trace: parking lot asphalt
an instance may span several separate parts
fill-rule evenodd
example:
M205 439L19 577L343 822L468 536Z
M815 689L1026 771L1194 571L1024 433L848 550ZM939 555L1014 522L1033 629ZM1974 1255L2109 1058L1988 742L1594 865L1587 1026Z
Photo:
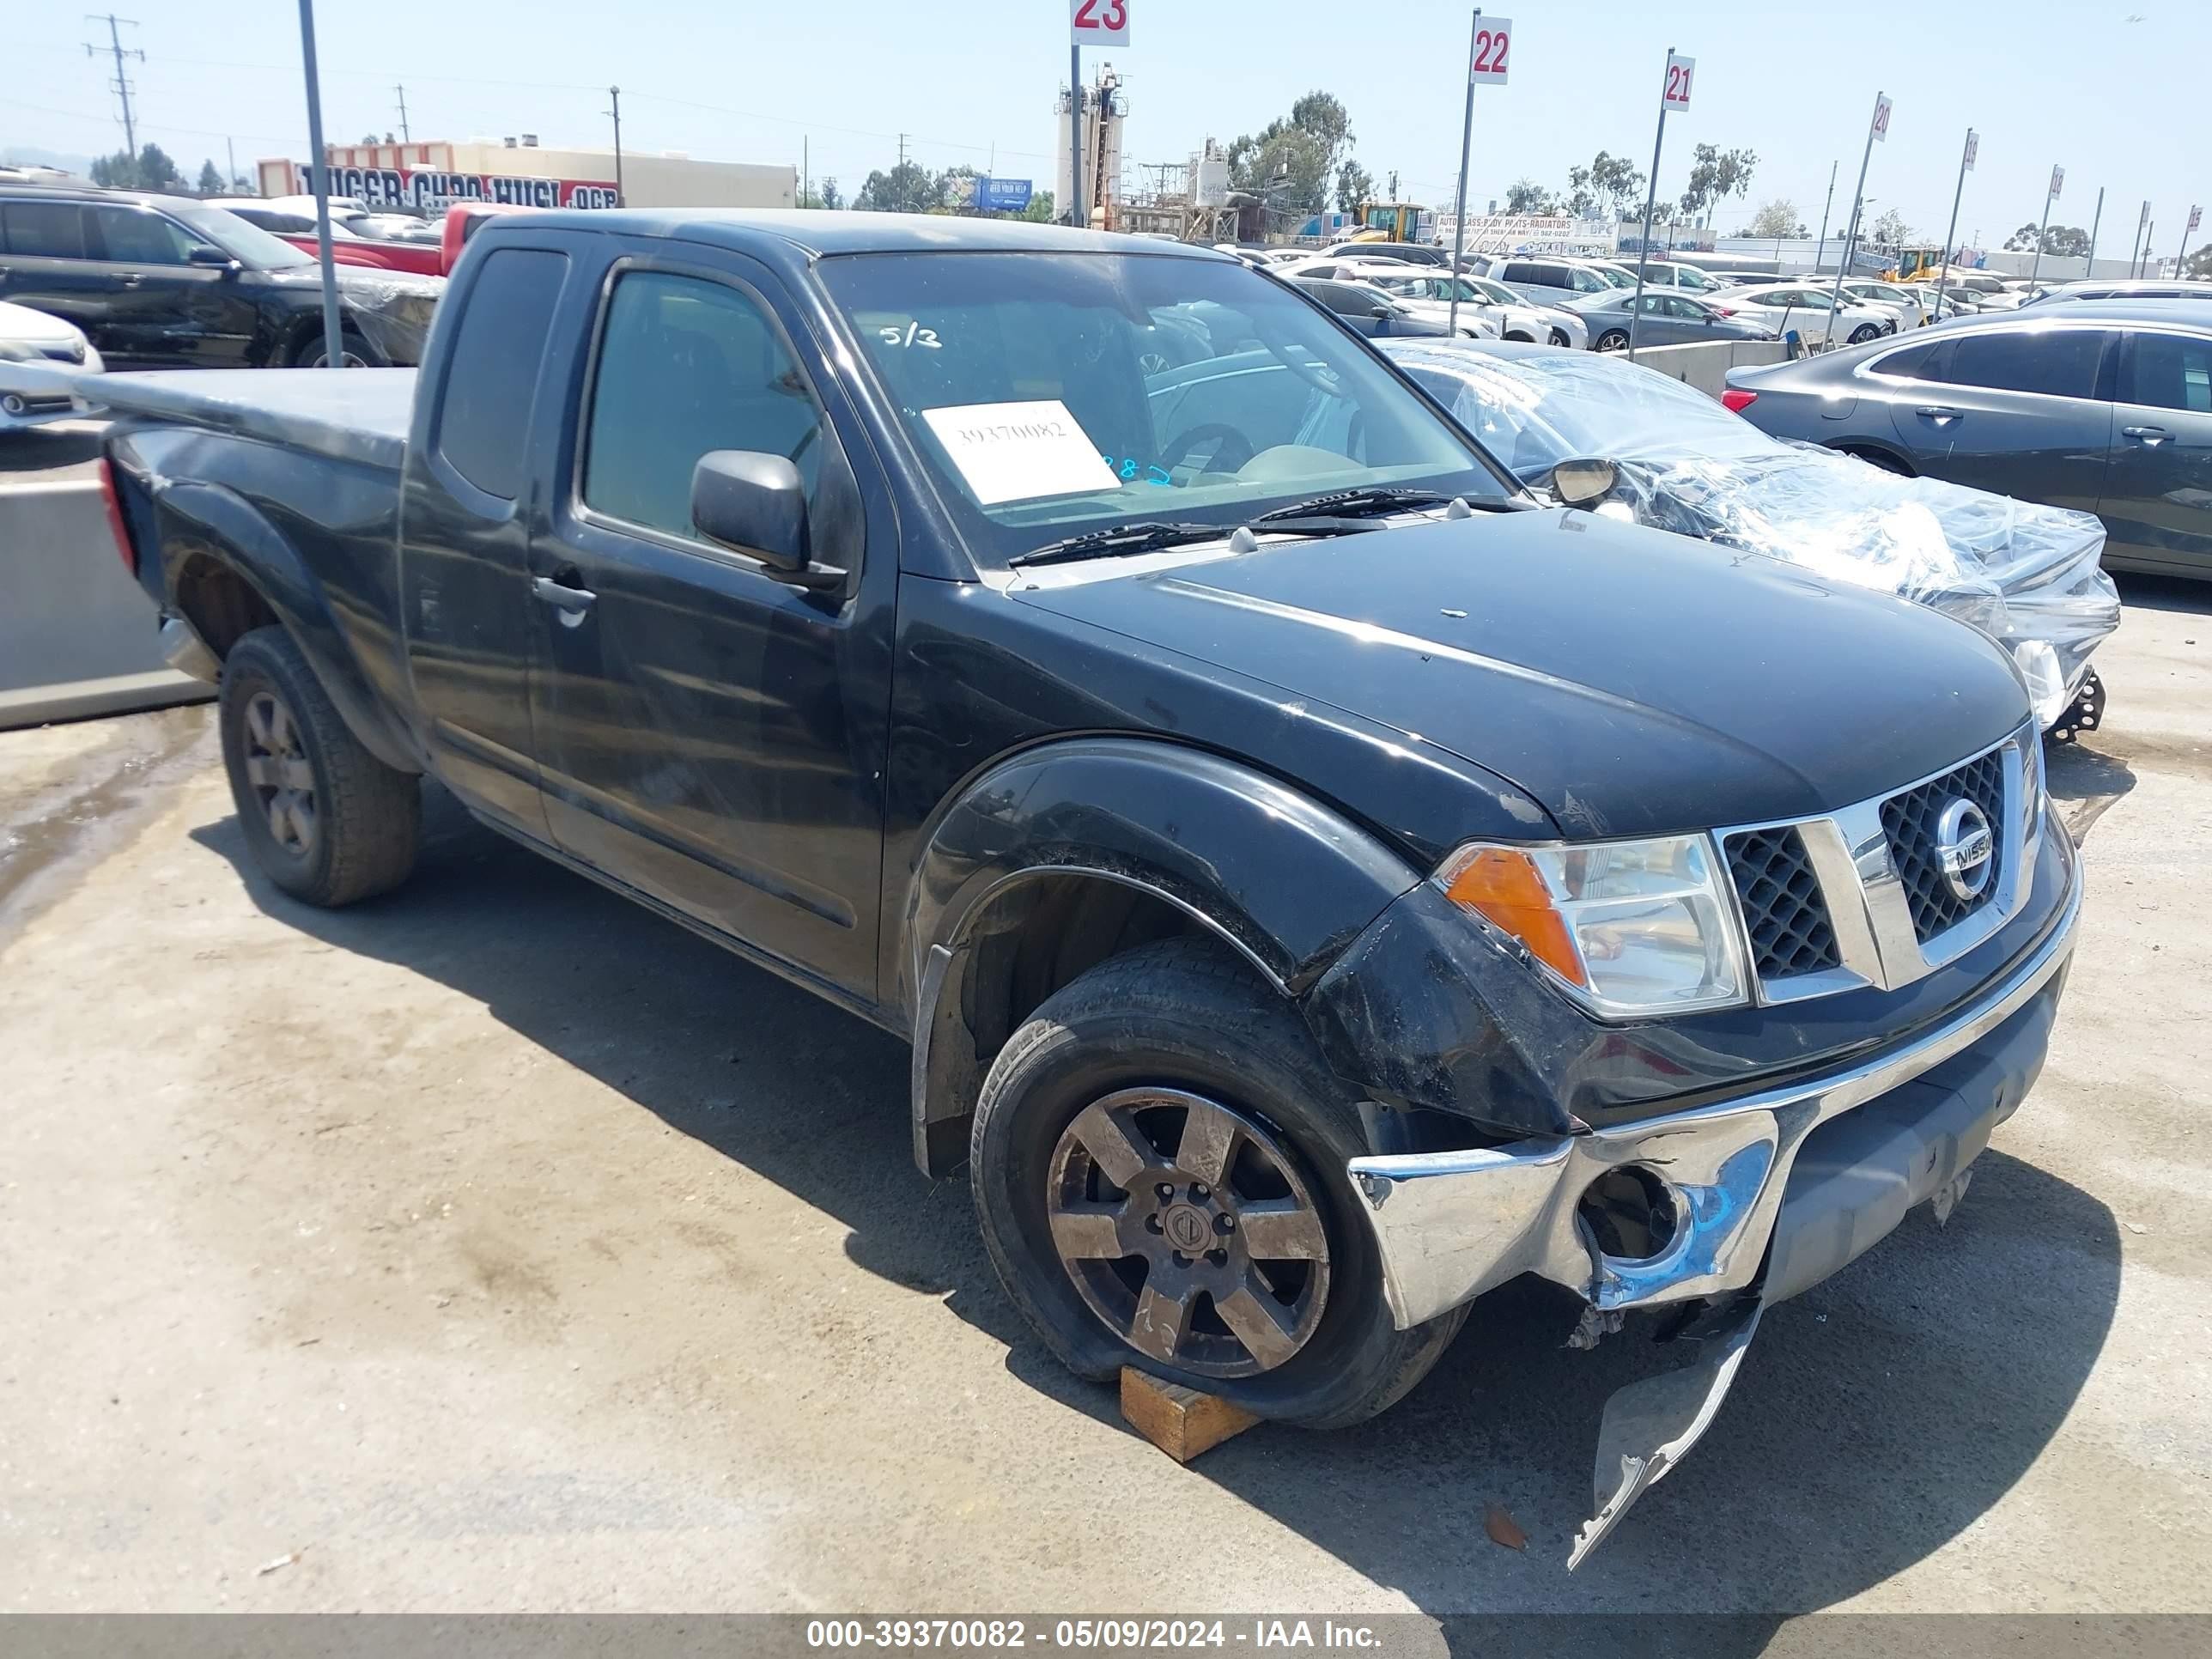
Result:
M1513 1285L1483 1305L1439 1369L1399 1409L1355 1431L1323 1435L1263 1425L1182 1468L1122 1428L1111 1391L1070 1380L1029 1339L989 1276L962 1178L931 1185L908 1161L904 1048L887 1036L478 829L441 798L417 878L395 896L333 915L289 902L248 868L204 708L0 735L0 1609L973 1611L2203 1610L2212 1607L2211 1154L2202 1103L2212 1036L2212 588L2130 580L2125 624L2100 659L2112 696L2106 727L2052 760L2059 811L2085 848L2090 899L2067 1000L2041 1085L1996 1139L1947 1229L1924 1212L1840 1277L1770 1314L1712 1433L1580 1572L1565 1572L1605 1396L1668 1357L1632 1339L1569 1352L1561 1304ZM1527 1531L1525 1554L1485 1536L1492 1504Z

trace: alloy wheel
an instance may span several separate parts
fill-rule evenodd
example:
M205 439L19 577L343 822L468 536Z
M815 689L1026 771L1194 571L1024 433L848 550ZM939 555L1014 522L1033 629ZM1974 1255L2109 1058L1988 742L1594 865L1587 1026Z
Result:
M245 769L247 780L262 807L271 839L289 855L303 860L313 854L319 831L319 817L313 767L306 755L298 724L283 700L271 691L255 692L245 708Z
M1060 1134L1048 1167L1048 1218L1054 1251L1091 1310L1133 1348L1157 1362L1210 1376L1246 1377L1274 1370L1297 1355L1319 1326L1329 1285L1330 1249L1319 1206L1288 1151L1268 1127L1233 1109L1194 1093L1164 1087L1120 1091L1085 1107Z

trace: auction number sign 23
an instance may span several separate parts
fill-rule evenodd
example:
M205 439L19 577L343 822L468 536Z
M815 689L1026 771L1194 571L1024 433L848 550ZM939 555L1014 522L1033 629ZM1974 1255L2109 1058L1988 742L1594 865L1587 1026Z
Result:
M1129 22L1127 0L1071 0L1072 42L1078 46L1127 46L1129 42Z

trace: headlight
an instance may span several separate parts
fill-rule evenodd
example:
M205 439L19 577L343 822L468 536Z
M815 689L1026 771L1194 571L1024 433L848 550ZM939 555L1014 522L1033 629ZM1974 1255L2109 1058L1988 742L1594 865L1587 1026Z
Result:
M2012 647L2012 657L2027 685L2039 731L2051 727L2063 712L2068 702L2064 673L2054 647L2045 641L2031 640L2016 642Z
M1432 878L1455 903L1520 941L1568 994L1594 1013L1610 1018L1664 1016L1744 1003L1747 981L1741 941L1711 841L1701 835L1642 841L1530 847L1475 843L1457 849Z

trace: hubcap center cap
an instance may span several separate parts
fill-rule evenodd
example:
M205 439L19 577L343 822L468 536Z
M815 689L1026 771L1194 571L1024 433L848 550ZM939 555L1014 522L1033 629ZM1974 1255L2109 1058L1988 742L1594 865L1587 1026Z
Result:
M1179 1204L1167 1210L1162 1217L1162 1233L1174 1247L1188 1255L1196 1255L1207 1249L1212 1239L1212 1224L1206 1212L1189 1204Z

